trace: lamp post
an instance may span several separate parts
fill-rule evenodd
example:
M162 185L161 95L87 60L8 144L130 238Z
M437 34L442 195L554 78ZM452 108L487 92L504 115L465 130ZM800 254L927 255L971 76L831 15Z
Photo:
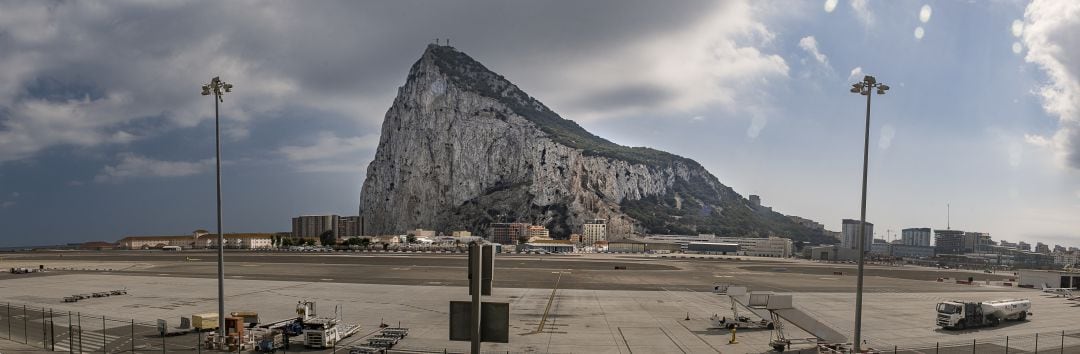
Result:
M224 93L231 92L233 85L224 82L218 77L214 77L209 84L203 85L201 95L206 96L213 95L215 104L215 139L216 161L216 199L217 235L218 257L217 269L218 271L218 319L223 324L225 318L224 295L223 250L224 249L223 242L221 210L221 158L220 135L219 110L219 103L224 101L222 97ZM219 325L219 340L224 340L225 336L225 325Z
M878 83L874 77L867 75L859 82L852 85L850 92L866 96L866 118L864 140L864 157L863 166L860 223L858 229L857 240L859 257L857 283L855 311L854 348L856 352L861 352L862 299L864 277L865 245L866 204L867 194L868 153L870 126L870 111L872 91L876 88L876 94L884 94L890 87L882 83Z

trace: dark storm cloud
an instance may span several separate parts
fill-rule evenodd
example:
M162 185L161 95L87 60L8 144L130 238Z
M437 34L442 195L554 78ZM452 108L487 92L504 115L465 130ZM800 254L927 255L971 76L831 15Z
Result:
M717 5L712 1L660 2L650 1L518 2L486 1L444 2L410 1L364 2L338 1L302 2L189 1L185 2L5 2L0 8L0 65L8 74L0 76L0 109L10 110L15 124L6 124L10 133L0 134L0 148L18 146L0 154L0 161L25 158L56 144L88 146L126 142L123 127L136 120L165 117L173 126L191 126L208 117L202 99L197 95L198 85L218 73L238 87L228 113L237 118L231 127L242 137L247 124L265 112L289 106L306 106L350 116L377 125L396 87L403 82L407 68L434 38L451 38L453 44L512 77L535 82L562 64L558 61L582 57L602 57L615 47L686 26ZM596 93L596 106L632 101L616 91ZM648 99L661 90L643 86L619 90ZM33 124L48 119L50 124Z

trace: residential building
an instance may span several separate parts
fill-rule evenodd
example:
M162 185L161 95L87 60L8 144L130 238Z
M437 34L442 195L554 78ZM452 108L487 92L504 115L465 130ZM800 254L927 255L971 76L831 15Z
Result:
M453 231L451 235L454 237L459 237L457 238L464 237L468 237L472 236L472 233L469 231Z
M1046 254L1050 253L1050 250L1048 245L1044 244L1041 242L1037 242L1035 249L1036 254L1037 253L1041 253Z
M1032 249L1031 245L1028 243L1021 241L1017 243L1017 249L1025 251L1031 251Z
M927 247L931 245L931 228L907 228L902 230L901 235L901 240L903 245L922 246Z
M999 240L999 246L1016 249L1017 247L1018 249L1018 245L1017 243L1009 242L1005 240L1001 240L1000 242Z
M505 245L516 245L522 238L526 237L529 224L523 223L492 223L489 227L489 239L491 242Z
M570 235L569 240L573 243L577 244L581 243L581 235L576 233Z
M751 206L755 207L759 207L762 205L760 196L756 195L749 195L749 199Z
M591 245L599 241L607 241L607 224L605 219L594 219L586 221L583 225L581 237L582 237L582 243L586 245Z
M550 236L549 231L546 227L537 225L532 225L527 228L527 235L531 243L534 239L539 240L551 240Z
M841 247L851 249L858 250L859 246L859 239L857 235L859 228L860 220L844 219L842 221L842 230ZM873 224L866 221L864 233L862 239L865 245L864 251L869 251L869 248L873 240Z
M1055 252L1052 254L1054 258L1054 264L1060 266L1070 266L1075 265L1080 262L1080 252L1074 252Z
M1057 253L1058 252L1066 252L1066 248L1064 246L1058 245L1054 245L1053 252Z
M977 232L965 232L962 241L962 253L983 253L988 252L990 246L993 246L994 244L989 234Z
M338 229L340 216L336 215L306 215L292 218L292 234L293 238L318 238L324 233L328 231L333 232L335 239L339 237Z
M935 236L935 254L963 254L964 232L959 230L934 230Z
M338 218L337 229L338 239L355 236L363 236L364 231L363 228L363 221L361 216L342 216Z

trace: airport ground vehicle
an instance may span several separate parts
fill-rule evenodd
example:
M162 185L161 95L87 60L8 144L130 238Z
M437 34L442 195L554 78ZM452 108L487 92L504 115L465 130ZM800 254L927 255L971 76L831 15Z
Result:
M1031 305L1030 299L1010 299L993 301L977 302L949 301L938 303L936 309L937 313L936 324L946 329L962 329L986 326L997 326L1003 320L1015 320L1022 321L1027 319Z

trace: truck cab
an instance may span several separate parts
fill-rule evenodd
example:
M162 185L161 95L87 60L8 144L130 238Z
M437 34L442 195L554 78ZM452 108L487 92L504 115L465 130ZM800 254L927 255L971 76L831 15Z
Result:
M953 329L963 329L967 327L967 324L972 322L973 317L979 317L981 323L981 307L976 303L964 303L948 301L937 304L937 325L944 328Z

